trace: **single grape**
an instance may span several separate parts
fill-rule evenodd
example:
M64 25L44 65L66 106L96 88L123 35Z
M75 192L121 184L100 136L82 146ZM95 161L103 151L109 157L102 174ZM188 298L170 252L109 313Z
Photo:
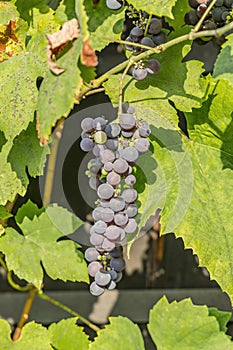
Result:
M155 59L152 59L148 61L146 65L146 71L147 69L148 73L153 74L155 74L159 72L160 70L160 65L159 61Z
M103 268L102 264L101 263L97 261L95 261L91 262L88 266L88 274L92 277L94 277L99 270Z
M120 272L125 268L125 263L123 259L121 258L112 258L110 262L110 267L115 270L115 271Z
M118 241L118 242L122 242L125 238L126 235L124 229L122 228L120 228L120 237Z
M106 135L110 138L115 138L119 136L121 131L119 124L115 123L111 123L111 124L106 125L105 130Z
M105 132L103 131L96 131L94 135L94 139L95 143L100 144L104 144L107 140L107 136Z
M105 144L107 148L113 151L117 150L118 146L119 143L118 138L113 138L115 139L108 139Z
M94 176L91 176L89 180L89 185L91 189L96 190L97 190L97 189L100 185L101 183L98 177Z
M133 51L134 47L133 45L125 44L125 46L126 50ZM133 43L134 42L132 38L129 36L125 39L126 42Z
M117 186L120 182L121 180L121 176L115 172L110 172L107 176L106 178L107 182L108 183L113 186Z
M97 207L93 210L92 215L93 219L96 221L101 220L107 223L112 222L114 217L114 213L111 208Z
M213 8L212 13L212 17L214 21L222 23L220 22L224 21L222 19L222 15L226 10L227 12L227 8L222 6L221 7L217 7Z
M196 12L199 18L201 18L207 9L208 6L204 3L202 4L200 4L196 10Z
M233 0L224 0L224 6L225 6L230 9L231 9L233 4Z
M113 163L111 162L108 162L104 163L104 170L109 171L107 172L112 171L113 167Z
M82 131L81 136L82 139L86 138L90 138L91 134L92 133L88 133L84 131Z
M110 207L114 212L118 212L124 210L125 206L125 202L124 198L123 198L119 196L117 197L115 197L111 198L110 203Z
M99 253L94 247L91 247L87 248L84 255L86 260L89 262L96 261L98 258L100 254Z
M121 245L118 245L120 246L116 246L110 253L109 251L109 255L113 258L116 258L121 257L123 253L123 249Z
M134 27L130 32L130 36L133 41L134 42L138 42L143 38L144 34L142 29L138 27Z
M125 233L130 234L136 232L137 228L138 230L138 225L136 221L134 220L136 219L130 218L126 226L124 227Z
M127 110L127 113L134 114L135 112L135 108L131 106L129 106ZM233 1L233 0L232 0L232 1Z
M83 151L88 152L92 150L93 150L94 145L93 140L88 138L83 138L85 139L82 139L80 143L80 147Z
M94 119L93 122L93 126L95 130L99 131L104 130L106 125L106 121L105 119L101 117L98 117Z
M110 202L109 200L100 199L100 205L104 208L109 208Z
M112 290L116 288L116 282L112 280L111 280L109 284L110 285L108 285L105 287L109 290Z
M115 280L116 284L117 283L122 279L123 275L121 271L117 273L117 278Z
M99 246L103 243L104 237L101 235L96 233L92 233L94 234L91 234L90 239L90 243L95 246Z
M91 159L88 163L88 165L87 166L90 172L95 175L98 173L102 166L102 164L99 159Z
M101 184L98 188L97 193L98 197L102 199L109 199L113 196L114 192L114 188L109 184Z
M122 7L122 3L118 2L120 1L114 0L106 0L106 6L111 10L117 10L121 8Z
M150 146L150 142L145 138L140 138L136 140L135 144L135 148L138 150L139 154L142 154L148 151Z
M127 161L123 159L119 158L120 159L115 160L113 164L113 167L114 171L118 173L118 174L122 174L126 173L126 170L127 172L129 166Z
M111 241L107 238L104 238L103 242L101 246L104 250L104 251L108 251L106 252L113 250L115 247L115 243Z
M100 160L103 164L107 162L113 162L115 159L115 155L113 151L109 149L107 149L100 151L100 152L99 156Z
M97 272L95 276L95 281L99 286L103 286L102 287L107 285L111 280L111 276L108 272L104 270L101 270Z
M134 133L134 131L130 131L122 130L121 133L123 137L128 138L132 138L132 137Z
M217 28L217 26L214 22L210 20L205 20L207 21L204 21L202 26L201 29L204 30L213 30Z
M157 34L161 32L162 27L162 23L160 19L156 18L152 18L149 25L148 32L150 34Z
M130 204L126 207L125 211L129 218L132 218L136 216L138 212L138 207L134 204Z
M116 241L119 240L119 239L121 235L120 228L114 225L109 225L107 229L105 235L106 236L108 240L112 241Z
M93 226L96 233L101 234L105 233L106 229L107 229L107 225L104 221L100 220L99 220L93 225L95 226Z
M133 186L136 182L136 177L133 175L128 175L125 179L125 183L129 186Z
M128 113L123 113L120 118L120 119L119 123L122 129L126 130L130 130L134 128L136 124L136 120L134 116L132 114Z
M221 17L222 17L223 22L225 22L230 13L229 14L229 10L228 12L227 10L223 12Z
M132 75L135 79L139 81L143 80L147 77L147 73L148 73L146 69L144 68L139 68L135 67L134 69L133 67Z
M126 161L131 163L131 162L133 163L137 161L139 156L139 154L136 148L131 146L124 148L122 154L122 158L126 160Z
M126 203L133 203L137 198L137 191L135 189L131 188L127 189L125 189L122 193L122 197L123 197Z
M94 280L90 285L90 293L94 296L99 296L103 294L105 290L105 289L96 284L96 283Z
M193 8L194 9L196 9L199 5L198 1L196 0L188 0L189 6Z
M162 31L160 33L152 36L152 39L155 45L160 45L167 42L168 38L166 33Z
M126 213L124 212L119 212L114 215L114 220L115 224L122 227L126 225L128 221L128 217Z
M138 130L139 131L139 135L142 137L148 137L150 135L151 131L149 125L146 121L143 121L140 126Z
M84 118L81 123L81 128L86 132L91 132L93 129L93 119L91 118Z
M155 46L153 40L151 38L147 37L143 37L140 42L140 44L146 46L154 48L153 47ZM147 49L143 49L144 51Z
M109 274L111 275L111 279L113 280L117 279L118 275L118 274L115 270L111 269L110 271L109 269Z
M196 25L199 20L199 18L195 10L190 10L192 11L187 12L184 17L184 22L189 25Z
M105 145L97 144L95 144L93 149L92 152L96 157L99 157L101 151L105 150L106 148L106 146Z

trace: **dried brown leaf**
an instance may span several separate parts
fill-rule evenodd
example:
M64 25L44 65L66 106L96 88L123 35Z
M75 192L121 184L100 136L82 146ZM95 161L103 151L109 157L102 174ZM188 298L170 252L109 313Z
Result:
M86 66L89 67L93 67L97 65L98 64L98 60L94 50L92 47L90 42L89 39L88 39L83 42L83 44L81 58L82 63Z

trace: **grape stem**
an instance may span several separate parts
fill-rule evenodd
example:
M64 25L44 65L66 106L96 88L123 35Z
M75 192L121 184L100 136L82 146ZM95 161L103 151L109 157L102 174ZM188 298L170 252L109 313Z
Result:
M111 75L118 73L126 68L130 59L132 63L138 62L137 61L145 59L154 54L158 54L168 49L168 48L185 41L192 41L196 39L204 36L211 37L219 37L224 34L233 29L233 22L232 22L222 27L214 30L207 30L199 32L196 32L192 29L189 33L176 38L169 41L154 48L150 48L146 51L134 56L132 56L127 60L124 61L111 69L96 79L92 81L92 87L84 87L80 93L78 97L79 102L90 90L100 87ZM101 36L101 38L109 41L123 44L127 43L128 46L131 43L120 40L112 40L112 38L107 38ZM134 46L139 46L144 48L146 47L140 44L133 43Z
M101 329L100 328L92 323L84 317L79 314L75 311L58 301L45 294L40 290L39 289L37 293L40 298L45 300L55 305L61 309L62 309L72 315L79 318L80 320L81 321L92 329L96 332L97 332Z
M150 22L152 18L152 15L154 14L150 13L149 16L146 26L144 34L144 36L146 36L149 28Z
M197 24L196 25L193 30L194 32L198 32L201 27L202 24L215 4L217 0L213 0L210 5L209 5L204 13L201 17Z

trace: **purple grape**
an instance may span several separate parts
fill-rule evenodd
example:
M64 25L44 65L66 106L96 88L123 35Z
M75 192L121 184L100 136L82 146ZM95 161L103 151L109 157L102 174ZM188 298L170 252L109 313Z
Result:
M104 250L105 251L110 251L114 249L115 247L115 243L114 243L107 238L104 238L103 242L101 246Z
M101 220L107 223L112 222L114 217L114 212L109 208L98 207L94 209L92 213L92 216L95 221Z
M125 263L123 259L121 258L112 258L110 262L110 267L115 270L115 271L120 272L125 268Z
M124 113L120 118L120 121L119 122L121 127L125 130L129 130L133 129L136 124L136 120L134 116L132 114L128 113Z
M101 183L98 177L94 176L91 176L89 180L89 185L91 189L96 190L97 190Z
M165 34L162 30L159 34L155 35L152 36L152 39L155 45L160 45L167 42L168 39L166 33Z
M117 278L118 274L115 270L111 269L109 272L110 276L111 274L111 279L114 280Z
M129 186L133 186L136 182L136 177L133 175L128 175L125 179L125 183Z
M113 258L116 258L121 257L123 253L123 249L121 245L118 245L120 246L116 246L110 253L109 251L109 255Z
M103 268L102 264L101 263L97 261L95 261L91 262L88 266L88 274L92 277L94 277L99 270Z
M110 203L110 207L114 212L118 212L124 210L125 206L125 202L124 198L123 198L119 196L120 197L115 197L111 198Z
M107 229L105 235L106 236L108 240L112 241L116 241L119 240L119 239L121 235L120 228L114 225L110 225Z
M148 61L146 65L146 71L147 69L148 73L152 74L155 74L159 72L160 70L160 64L158 60L152 59Z
M196 25L199 20L199 18L195 10L190 10L192 11L187 12L184 17L184 22L189 25ZM152 39L154 42L153 38L152 36Z
M115 224L119 226L123 226L127 224L128 220L128 217L126 213L122 212L119 212L114 215L114 220Z
M107 162L105 163L104 164L104 170L108 171L108 172L112 171L113 167L113 163L111 162Z
M125 44L125 46L126 50L133 51L134 49L133 45L131 45ZM131 43L133 43L134 42L132 38L129 36L124 40Z
M135 112L135 108L131 106L129 106L127 110L127 113L134 114Z
M104 221L100 220L99 220L93 225L95 226L93 226L96 233L101 234L105 233L106 229L107 229L107 225Z
M117 150L119 142L117 138L113 139L108 139L105 144L107 148L113 151Z
M141 68L135 67L132 72L132 76L137 80L139 81L144 80L147 76L148 73L146 69L145 68Z
M93 119L91 118L86 118L82 120L81 124L81 128L86 132L91 132L93 129Z
M149 125L146 121L143 121L138 130L139 130L139 134L141 137L145 137L145 138L149 136L151 132Z
M121 134L122 134L123 137L128 138L132 138L132 137L134 133L134 131L128 131L122 130Z
M133 203L137 198L137 191L135 189L131 188L127 189L125 189L122 193L121 195L124 199L126 203Z
M121 271L119 273L118 271L117 278L115 280L116 284L117 283L122 279L123 275Z
M105 270L101 270L97 272L95 276L95 281L97 285L103 287L110 283L111 279L111 275L106 271Z
M106 6L111 10L117 10L121 8L122 6L122 5L119 1L115 0L106 0Z
M126 173L126 170L127 172L129 166L127 161L123 159L119 158L120 159L115 160L113 164L113 167L114 171L118 173L118 174L122 174Z
M105 287L109 290L112 290L116 288L116 282L112 280L111 280L109 284L110 285L108 285Z
M135 42L137 43L143 38L144 34L142 29L138 27L134 27L130 32L130 36L134 43Z
M136 221L135 220L135 219L130 218L127 224L124 228L125 232L129 234L133 233L138 229L138 225Z
M103 164L107 162L113 162L115 159L115 155L113 151L109 149L106 149L101 151L99 156L100 158L100 160Z
M97 174L100 170L102 166L102 164L99 159L91 159L88 163L88 167L89 171L93 174Z
M148 37L144 37L140 42L140 44L146 46L154 48L153 47L155 46L153 41L152 39ZM147 49L142 49L145 50Z
M113 196L114 192L114 188L109 184L101 184L98 188L97 193L98 197L102 199L109 199Z
M95 246L99 246L103 243L104 237L101 235L96 233L92 233L94 234L91 234L90 239L90 243Z
M106 179L109 184L113 186L117 186L120 182L121 180L121 176L115 172L111 172L107 175Z
M83 138L85 139L82 139L80 143L80 147L83 151L88 152L92 150L93 150L94 144L92 139L88 138Z
M162 23L160 19L156 18L152 18L149 25L148 32L150 34L157 34L161 32L162 27Z
M86 260L89 262L96 261L98 258L100 254L99 253L94 247L90 247L86 249L85 254L85 256L84 254Z
M134 204L129 204L125 210L125 211L129 218L132 218L136 216L138 212L138 207Z
M94 146L94 147L92 151L95 156L98 157L99 157L100 153L101 152L106 149L106 146L105 145L101 145L97 144L95 145Z
M106 135L110 138L115 138L119 136L121 131L121 130L119 125L115 123L111 123L111 124L106 125L105 130Z
M101 117L98 117L94 119L93 122L93 126L95 130L99 131L104 130L106 125L106 121L105 119Z
M90 138L91 134L89 133L84 132L86 131L82 131L81 136L82 139L86 138Z
M99 296L104 293L105 289L96 284L96 283L94 280L90 285L90 293L94 296Z
M133 163L137 161L139 156L139 154L136 148L131 146L124 148L122 154L122 158L126 160L128 162Z
M142 154L148 151L150 146L150 142L145 138L140 138L136 140L135 144L135 148L138 150L139 154Z
M110 204L110 200L108 200L100 199L100 205L104 208L109 208Z

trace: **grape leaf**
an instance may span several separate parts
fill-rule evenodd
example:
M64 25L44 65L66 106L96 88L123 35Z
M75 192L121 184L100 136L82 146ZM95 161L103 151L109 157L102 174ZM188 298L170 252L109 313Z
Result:
M89 16L88 27L89 31L91 35L90 39L93 49L100 51L112 41L116 39L120 39L123 27L123 24L125 16L123 8L117 11L113 11L107 8L105 1L101 1L94 6L93 3L88 0L85 0L84 2L88 18Z
M28 127L26 131L22 131L19 136L16 137L13 142L13 145L9 153L8 160L11 164L12 169L17 173L17 176L21 181L25 188L27 188L29 181L27 173L27 170L30 176L35 177L43 174L43 169L46 161L46 157L49 153L49 146L41 147L38 139L37 134L35 122L31 122Z
M31 349L36 350L52 350L52 347L50 345L50 340L47 329L41 325L34 322L30 322L25 325L22 330L20 337L17 341L13 342L11 338L11 331L10 324L6 321L0 318L0 327L1 331L0 336L0 346L1 350L12 350L10 349L19 350Z
M87 350L89 345L88 336L83 332L81 327L78 327L76 323L78 318L70 318L68 319L62 320L56 324L54 323L50 325L48 329L51 341L52 346L56 349L63 350L76 350L78 345L78 350Z
M19 15L19 14L15 6L12 2L6 2L1 1L0 4L0 24L8 24L11 19L13 21L16 20Z
M4 206L0 205L0 220L4 220L9 218L13 216L12 214L8 212L6 208Z
M110 344L111 350L117 350L121 348L125 350L144 350L144 344L142 336L139 329L137 325L133 324L134 323L125 317L119 316L117 317L109 317L110 324L105 327L98 332L98 336L93 343L90 344L89 349L92 350L97 350L108 349Z
M6 138L12 140L23 130L25 130L30 122L34 120L34 113L36 106L38 93L36 85L36 78L39 76L43 76L45 68L33 53L25 53L13 57L1 63L0 95L1 100L0 119L0 128L4 133Z
M219 330L219 325L215 317L209 315L207 306L199 306L193 305L190 299L186 299L179 302L174 301L170 304L164 295L150 312L148 328L150 334L158 350L177 350L195 350L199 349L208 350L212 349L217 350L221 349L228 350L233 349L233 344L228 336Z
M164 0L161 4L161 0L130 0L129 3L133 5L137 10L143 10L147 12L147 13L151 13L161 17L161 16L165 16L170 18L174 18L173 14L172 13L172 8L175 4L177 0Z
M20 224L22 223L24 218L27 217L32 221L34 217L34 216L38 216L44 212L45 210L45 208L44 207L40 208L36 207L38 206L30 200L27 201L27 202L20 207L17 211L15 218L17 223Z
M86 264L83 258L83 254L77 250L78 245L69 240L64 240L57 242L58 238L73 231L83 223L65 209L54 205L47 208L46 212L42 212L39 217L35 216L32 221L26 217L18 224L24 235L19 234L17 231L10 227L6 229L6 234L0 237L0 250L4 252L8 268L14 271L19 278L24 279L29 282L40 288L43 280L43 270L41 265L41 261L45 270L52 279L61 279L65 281L69 280L74 281L83 281L88 282L88 277Z
M171 25L175 30L175 31L179 30L184 24L184 17L187 12L190 11L190 7L188 1L178 0L177 0L172 10L173 16L175 18L168 20L170 26ZM186 26L187 32L191 31L189 26Z
M222 47L221 51L218 56L215 63L213 73L213 77L219 79L224 79L230 83L232 86L233 84L233 34L231 34L226 37L227 41L222 45Z
M16 6L21 18L22 18L29 23L27 24L33 23L34 19L34 9L38 9L40 12L40 13L44 14L50 11L49 7L46 4L46 0L26 0L28 1L22 0L18 0L15 2L15 6Z
M0 162L1 166L0 171L0 205L5 205L8 201L12 201L14 200L16 195L19 194L23 196L24 195L26 191L20 180L18 179L16 174L12 169L10 163L7 162L7 158L11 147L12 146L10 142L7 142L2 148L2 150L0 154Z
M51 132L51 129L55 122L63 116L67 116L74 104L75 94L78 92L82 82L77 64L82 48L82 43L80 39L77 39L72 45L72 46L61 58L57 60L58 65L66 69L63 73L56 77L52 72L48 70L45 78L41 85L39 93L37 109L38 109L39 133L41 138L48 139Z
M218 322L219 324L219 328L221 332L226 332L227 330L227 324L230 320L232 314L230 313L232 312L226 312L218 310L217 308L211 307L212 308L208 308L209 312L209 316L214 316Z

